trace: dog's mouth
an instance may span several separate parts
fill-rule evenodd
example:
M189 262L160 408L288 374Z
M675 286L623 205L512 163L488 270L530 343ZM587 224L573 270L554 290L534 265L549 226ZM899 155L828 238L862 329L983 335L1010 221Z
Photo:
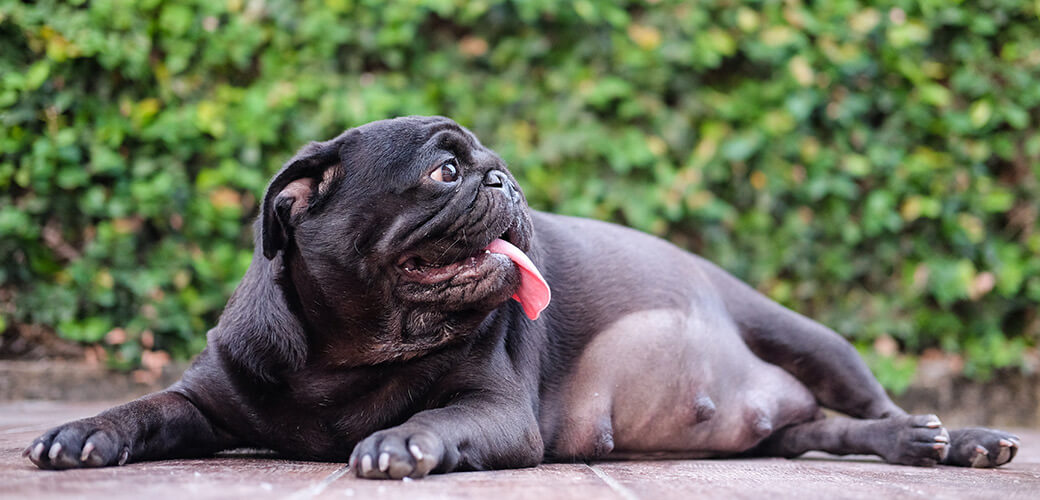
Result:
M550 291L548 285L537 268L527 255L513 243L519 239L515 228L511 228L474 253L459 260L447 263L431 262L416 254L407 254L401 257L397 264L403 279L427 285L437 285L441 284L460 285L484 278L499 268L515 265L521 272L521 285L512 297L520 302L526 315L535 320L550 301Z

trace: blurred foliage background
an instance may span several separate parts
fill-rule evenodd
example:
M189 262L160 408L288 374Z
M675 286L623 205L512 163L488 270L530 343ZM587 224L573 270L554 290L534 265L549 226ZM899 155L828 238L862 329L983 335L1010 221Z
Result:
M1040 328L1040 233L1037 220L1040 200L1040 2L1012 0L781 1L329 0L113 0L23 3L0 0L0 327L8 338L29 327L51 329L65 339L105 346L109 364L130 368L166 352L182 360L197 352L251 258L251 222L267 179L298 147L368 121L409 114L444 114L467 126L507 160L536 208L621 222L663 236L709 258L782 303L828 324L856 342L888 388L904 388L920 354L953 357L967 376L988 377L998 368L1034 367Z

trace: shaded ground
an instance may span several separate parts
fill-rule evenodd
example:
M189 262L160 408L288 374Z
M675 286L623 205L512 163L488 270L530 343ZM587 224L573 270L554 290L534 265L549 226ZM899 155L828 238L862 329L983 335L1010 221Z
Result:
M994 471L946 467L922 468L891 466L865 456L839 460L819 453L795 460L775 459L626 461L544 465L533 469L452 474L415 481L396 482L353 479L343 464L289 461L240 454L206 460L180 460L135 464L117 468L57 472L37 470L20 453L32 438L54 425L108 408L109 403L68 403L33 401L0 404L0 498L132 498L165 499L248 498L252 500L271 498L492 498L502 500L518 498L544 500L570 498L620 499L699 498L870 498L1037 498L1040 491L1040 430L1018 430L1024 447L1013 463Z

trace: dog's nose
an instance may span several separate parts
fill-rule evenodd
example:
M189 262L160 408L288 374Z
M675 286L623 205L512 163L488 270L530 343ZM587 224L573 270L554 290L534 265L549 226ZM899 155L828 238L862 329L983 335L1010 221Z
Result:
M502 190L506 194L509 199L514 199L516 196L514 188L511 182L506 174L499 170L491 170L486 173L483 182L485 186Z
M504 189L508 184L508 179L504 173L498 170L488 170L485 176L483 183L485 186Z

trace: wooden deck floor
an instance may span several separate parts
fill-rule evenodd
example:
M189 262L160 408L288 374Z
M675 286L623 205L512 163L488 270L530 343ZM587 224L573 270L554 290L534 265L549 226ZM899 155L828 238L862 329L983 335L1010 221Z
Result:
M31 439L53 425L96 413L111 404L27 401L0 404L0 497L32 499L51 498L85 498L166 500L199 500L213 498L242 498L253 500L272 498L403 498L524 499L543 500L562 499L763 498L767 499L898 498L967 498L1040 499L1040 430L1016 430L1022 438L1023 448L1013 463L996 470L976 470L947 467L921 468L891 466L869 457L838 459L818 453L798 459L620 461L570 464L550 464L531 469L451 474L404 482L358 480L342 464L290 461L246 455L197 460L178 460L133 464L123 467L59 472L38 470L20 454Z

